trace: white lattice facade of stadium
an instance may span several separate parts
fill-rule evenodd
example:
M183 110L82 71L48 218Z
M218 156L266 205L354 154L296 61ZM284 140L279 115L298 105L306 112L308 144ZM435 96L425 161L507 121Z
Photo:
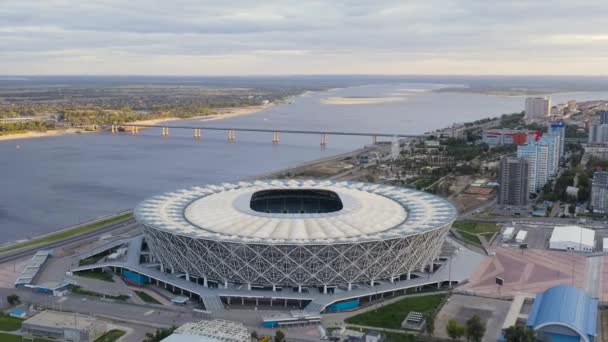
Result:
M197 277L226 286L230 283L270 287L321 287L342 286L350 289L353 284L386 280L391 281L408 278L412 272L419 271L432 264L439 255L443 242L456 215L456 210L449 202L433 195L409 189L365 183L318 181L275 181L243 182L190 188L151 198L136 208L135 216L141 225L152 254L163 269L178 273L185 273L187 278ZM337 195L341 201L339 209L314 212L317 199L294 199L290 191L304 190L302 197L315 192L325 192ZM252 199L265 190L281 190L271 194L265 208L275 206L267 212L253 210Z

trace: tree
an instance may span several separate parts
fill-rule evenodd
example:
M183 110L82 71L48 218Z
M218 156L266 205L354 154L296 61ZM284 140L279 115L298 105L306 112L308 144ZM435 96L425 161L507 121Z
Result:
M430 313L427 313L425 316L425 328L424 326L426 333L430 336L432 336L434 331L434 315Z
M257 331L255 331L255 330L251 332L251 338L257 341L259 338Z
M485 324L481 321L480 316L475 315L466 321L466 331L465 333L468 341L477 342L481 342L486 330Z
M20 303L20 299L18 295L14 294L12 294L7 296L7 301L11 306L16 305Z
M531 328L522 326L512 326L504 330L504 335L506 342L536 342L541 340L537 336L536 331Z
M448 321L448 323L446 327L446 331L449 337L454 341L458 340L458 339L464 335L465 331L465 327L459 324L454 320L453 319Z
M285 335L281 330L277 330L275 334L274 342L284 342L285 340Z

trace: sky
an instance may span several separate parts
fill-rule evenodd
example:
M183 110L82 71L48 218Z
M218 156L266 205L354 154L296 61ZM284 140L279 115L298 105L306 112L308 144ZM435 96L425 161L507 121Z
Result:
M0 0L0 75L49 75L72 74L104 75L268 75L321 74L556 75L608 75L608 1L604 0L553 0L504 1L482 0L282 0L273 1L261 0L39 0Z

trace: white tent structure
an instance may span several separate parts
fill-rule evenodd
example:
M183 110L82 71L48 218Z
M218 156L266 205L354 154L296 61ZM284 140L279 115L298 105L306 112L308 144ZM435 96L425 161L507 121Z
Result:
M595 242L595 231L591 229L588 229L576 226L556 226L553 231L550 240L550 248L553 249L574 251L583 252L591 252L594 250Z

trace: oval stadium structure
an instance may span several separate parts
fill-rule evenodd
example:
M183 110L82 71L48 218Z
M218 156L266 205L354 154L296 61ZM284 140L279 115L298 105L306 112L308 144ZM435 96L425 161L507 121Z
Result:
M223 286L230 284L268 288L291 287L301 292L303 287L336 288L351 289L354 284L409 279L411 272L419 271L430 265L439 255L444 240L457 213L455 207L445 200L430 194L404 188L367 183L306 180L271 180L210 185L171 192L145 200L135 210L135 217L141 225L148 245L155 260L161 263L161 269L203 279L205 284Z

